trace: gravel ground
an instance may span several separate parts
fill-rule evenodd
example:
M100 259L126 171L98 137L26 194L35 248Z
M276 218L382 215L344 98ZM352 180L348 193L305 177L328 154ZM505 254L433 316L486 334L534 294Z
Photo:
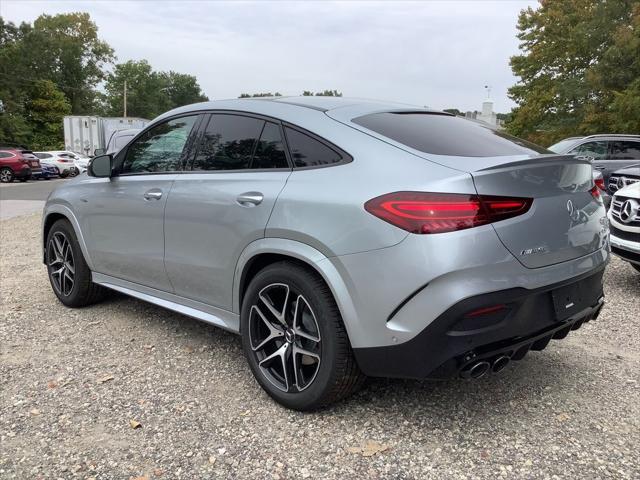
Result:
M561 341L553 341L544 352L534 352L500 374L472 382L452 381L437 383L374 379L351 399L319 413L305 414L288 411L273 403L254 381L243 359L239 338L197 321L117 294L100 305L78 310L65 309L52 295L39 254L39 214L0 221L2 321L0 325L0 478L268 478L625 478L640 479L640 275L615 258L606 272L607 305L600 318Z

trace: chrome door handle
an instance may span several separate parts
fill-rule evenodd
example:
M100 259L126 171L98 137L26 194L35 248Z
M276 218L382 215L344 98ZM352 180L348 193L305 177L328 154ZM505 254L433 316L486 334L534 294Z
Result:
M149 191L145 192L143 196L144 196L145 200L158 200L162 197L163 193L162 190L155 188L156 189L147 190Z
M245 192L237 197L236 201L241 205L247 207L255 206L260 204L263 200L263 194L259 192Z

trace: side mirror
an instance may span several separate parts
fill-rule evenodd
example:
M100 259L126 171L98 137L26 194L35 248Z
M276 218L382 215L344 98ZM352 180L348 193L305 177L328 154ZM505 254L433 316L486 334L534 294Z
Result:
M90 176L102 178L107 178L112 176L113 160L112 155L99 155L101 156L96 156L89 162L87 170L87 174Z
M100 156L106 154L106 149L102 148L99 148L94 150L94 156Z

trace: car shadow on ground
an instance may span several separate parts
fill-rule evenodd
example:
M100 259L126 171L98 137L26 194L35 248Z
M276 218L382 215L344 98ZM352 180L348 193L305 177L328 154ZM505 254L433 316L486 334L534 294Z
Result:
M531 352L522 360L511 364L502 372L474 380L453 379L444 381L432 381L368 378L362 389L346 400L316 412L308 413L295 413L276 405L258 386L244 360L239 336L214 326L151 304L114 293L100 306L117 312L135 330L143 329L151 336L206 350L205 365L199 366L205 371L213 363L228 362L231 369L243 369L240 389L251 390L249 396L274 404L273 412L303 417L309 415L340 417L367 412L373 422L388 424L408 422L422 427L447 429L464 424L470 428L480 428L488 422L505 422L505 418L522 418L525 414L539 415L546 409L546 399L554 397L567 397L569 393L579 391L581 398L567 398L567 404L579 404L599 396L602 385L594 380L607 374L599 367L585 369L586 360L583 355L577 355L572 345L564 346L562 342L555 340L543 352ZM579 335L578 331L569 335Z

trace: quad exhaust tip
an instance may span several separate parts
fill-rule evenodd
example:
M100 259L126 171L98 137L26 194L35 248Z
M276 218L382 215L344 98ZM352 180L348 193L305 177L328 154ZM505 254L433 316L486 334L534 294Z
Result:
M511 360L509 356L505 355L503 355L494 360L493 364L492 365L492 371L495 373L499 372L505 368L510 362Z
M490 370L491 366L488 361L478 361L470 366L470 367L462 371L460 375L464 378L471 379L478 379L482 377Z
M496 373L501 371L510 363L511 359L509 355L500 355L491 362L486 360L481 360L472 364L460 372L460 377L467 379L478 379L484 376L490 371Z

